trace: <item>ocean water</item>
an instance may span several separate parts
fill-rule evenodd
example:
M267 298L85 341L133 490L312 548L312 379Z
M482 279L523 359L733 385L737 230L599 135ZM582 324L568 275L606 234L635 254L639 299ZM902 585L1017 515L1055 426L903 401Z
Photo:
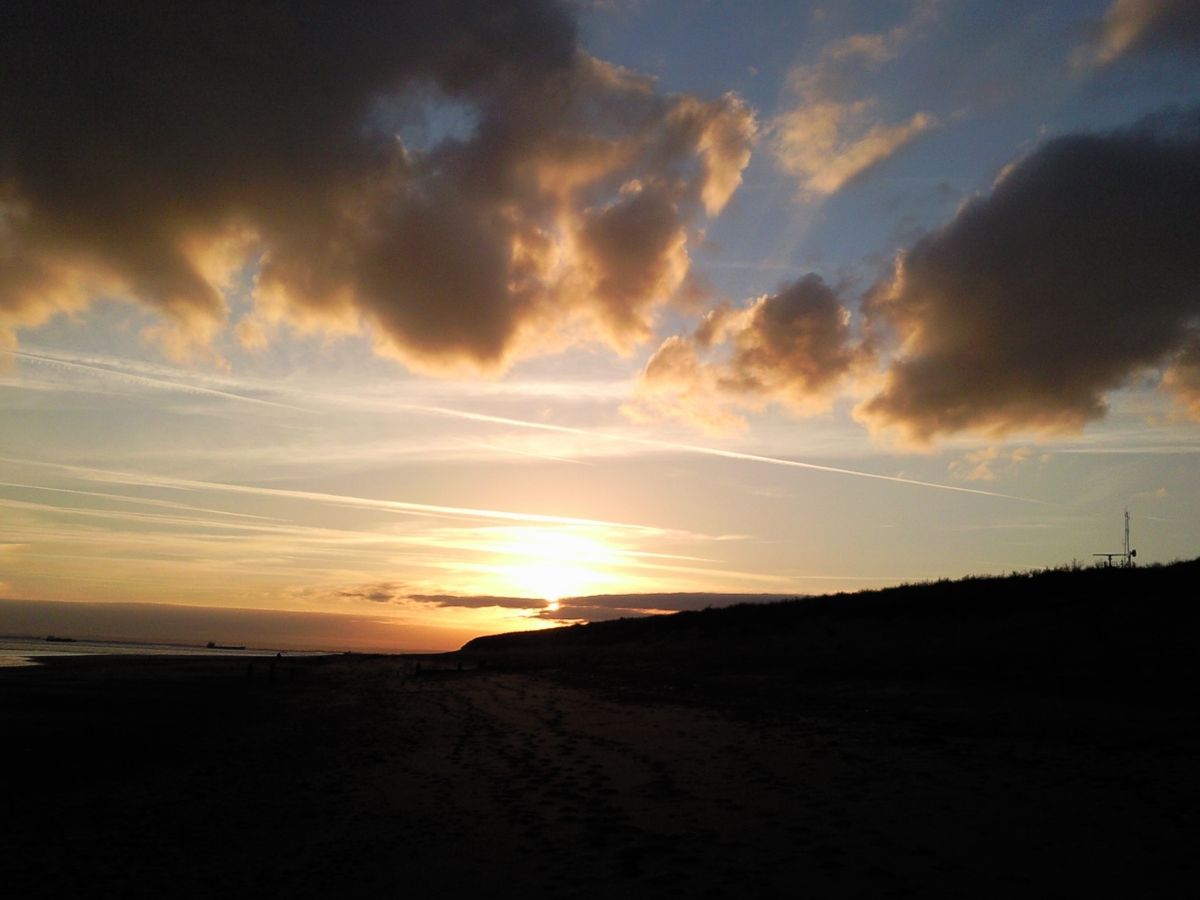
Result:
M37 665L40 658L58 656L105 655L205 656L272 657L279 651L272 649L211 649L201 646L128 642L77 640L66 642L49 642L43 639L30 638L0 637L0 668L7 667ZM286 651L284 655L295 656L316 654Z

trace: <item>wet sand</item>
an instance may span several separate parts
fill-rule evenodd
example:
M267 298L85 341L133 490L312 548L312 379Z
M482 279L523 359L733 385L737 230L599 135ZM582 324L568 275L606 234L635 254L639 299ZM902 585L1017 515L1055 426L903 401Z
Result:
M319 897L347 890L387 891L388 895L494 896L515 891L537 897L681 896L1066 896L1084 893L1177 897L1197 882L1200 721L1191 703L1029 691L1012 685L842 680L801 685L779 698L679 691L670 685L574 673L432 670L429 659L418 676L411 658L350 656L277 662L272 680L269 662L220 659L62 659L41 669L0 672L0 708L9 833L0 850L8 896L209 895Z

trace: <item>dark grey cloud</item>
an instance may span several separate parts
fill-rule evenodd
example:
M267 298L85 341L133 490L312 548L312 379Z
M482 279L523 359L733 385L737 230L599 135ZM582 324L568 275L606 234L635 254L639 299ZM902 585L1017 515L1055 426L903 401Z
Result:
M781 285L775 294L760 298L744 314L742 320L725 326L717 325L718 330L727 329L726 338L732 344L733 354L720 378L721 385L736 394L775 395L802 404L825 391L852 367L855 355L850 345L850 315L837 293L817 275L810 274L793 282Z
M1021 429L1073 431L1105 414L1107 393L1130 382L1138 373L1174 365L1176 389L1187 394L1200 307L1200 112L1168 111L1111 134L1076 134L1051 141L1005 171L990 194L966 204L947 225L919 241L899 258L892 276L876 286L865 304L871 350L888 352L882 333L897 339L883 388L858 409L873 427L896 427L918 443L963 430L998 435Z
M368 585L342 589L336 592L336 596L343 599L358 600L365 600L377 603L389 603L401 601L407 595L403 586L387 582L372 585Z
M493 607L513 609L540 609L547 604L543 599L484 595L428 594L413 593L405 585L391 582L381 582L372 584L350 586L336 591L334 596L344 599L404 605L413 604L450 608L470 608L475 609Z
M719 211L739 182L755 130L753 114L732 95L710 101L656 93L650 81L584 54L567 11L551 0L351 1L343 3L9 3L0 41L0 337L88 303L97 293L140 301L162 311L178 350L201 348L226 323L225 280L248 260L260 259L255 312L239 326L245 343L263 343L280 327L372 332L379 350L428 369L460 364L491 368L543 344L580 319L593 323L598 336L619 343L645 335L653 310L679 287L687 270L687 226ZM641 235L637 257L628 256L628 234Z
M474 609L494 607L512 609L540 609L546 606L547 601L536 598L529 598L481 595L423 594L408 594L403 598L416 603L446 608L470 608Z
M728 594L693 592L616 594L563 598L553 603L543 599L484 595L412 594L403 596L406 601L443 608L486 608L493 607L536 611L536 618L563 622L607 620L617 618L733 605L739 603L770 602L795 595L751 594Z
M771 602L791 598L796 595L756 594L736 594L693 592L598 595L568 598L559 601L555 608L545 608L538 613L539 618L560 621L603 621L617 618L730 606L738 604Z

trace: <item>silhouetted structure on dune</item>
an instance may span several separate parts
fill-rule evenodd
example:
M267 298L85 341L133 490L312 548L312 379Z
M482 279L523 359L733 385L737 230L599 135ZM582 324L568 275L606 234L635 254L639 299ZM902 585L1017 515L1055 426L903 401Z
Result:
M1093 558L1105 558L1105 564L1111 567L1114 563L1114 559L1118 560L1117 565L1126 568L1134 568L1137 551L1131 547L1130 532L1130 515L1127 508L1124 512L1124 537L1123 550L1119 552L1110 552L1092 553Z

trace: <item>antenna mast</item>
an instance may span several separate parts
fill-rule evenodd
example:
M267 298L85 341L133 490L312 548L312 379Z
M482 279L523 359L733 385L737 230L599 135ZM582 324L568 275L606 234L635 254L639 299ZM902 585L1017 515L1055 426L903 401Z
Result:
M1130 534L1130 516L1127 506L1124 511L1124 542L1123 551L1118 553L1094 553L1093 557L1105 557L1106 565L1112 567L1114 558L1120 560L1116 565L1126 568L1133 568L1137 552L1131 547Z

